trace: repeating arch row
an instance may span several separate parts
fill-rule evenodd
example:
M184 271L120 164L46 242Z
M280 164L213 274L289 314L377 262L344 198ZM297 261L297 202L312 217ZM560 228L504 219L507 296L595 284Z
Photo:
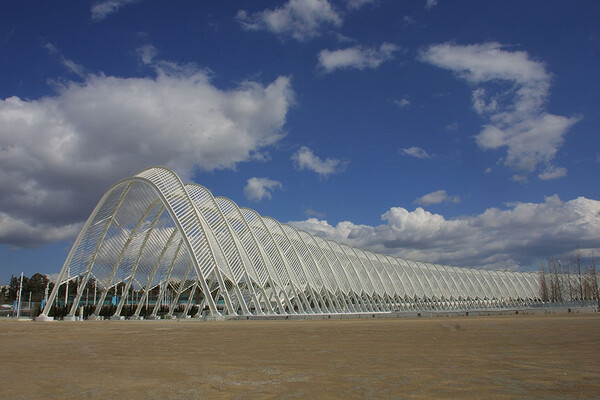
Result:
M119 287L121 296L112 298L115 307L114 316L119 318L125 306L129 307L131 318L139 318L144 306L153 308L150 315L156 317L159 310L166 307L170 316L177 312L189 313L193 305L197 311L206 310L214 315L250 315L390 312L411 310L468 309L517 306L540 302L539 274L471 269L413 261L376 253L321 238L261 215L249 208L240 208L230 199L213 196L208 189L196 184L183 184L176 174L165 168L153 167L118 182L106 192L88 219L76 240L59 275L59 280L48 301L53 305L60 285L77 279L79 289L70 303L70 315L75 314L90 283L101 288L101 296L93 302L96 306L91 318L98 317L111 289ZM52 307L47 307L43 312L46 317Z

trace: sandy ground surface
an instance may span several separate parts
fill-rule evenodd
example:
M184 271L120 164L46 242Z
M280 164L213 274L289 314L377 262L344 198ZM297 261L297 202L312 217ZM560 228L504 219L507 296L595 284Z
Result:
M582 314L444 318L300 321L229 321L223 322L161 321L39 322L0 320L0 399L277 399L300 398L323 399L430 399L434 398L479 399L539 398L550 399L600 398L600 313Z

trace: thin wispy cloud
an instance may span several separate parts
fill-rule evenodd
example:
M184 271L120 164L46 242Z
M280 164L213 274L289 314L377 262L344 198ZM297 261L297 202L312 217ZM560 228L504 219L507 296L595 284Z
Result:
M362 7L367 4L371 4L375 3L375 0L345 0L346 4L346 7L351 10L356 10Z
M377 48L367 48L360 46L356 46L338 50L329 50L325 49L319 52L318 57L318 67L325 73L330 73L339 69L356 69L360 70L369 69L374 69L378 67L384 62L394 58L394 54L401 49L396 45L391 43L383 43Z
M403 21L405 25L413 25L417 23L416 19L413 17L415 16L407 15L403 17Z
M445 126L445 130L450 131L457 131L459 127L459 124L456 122L452 122L454 123L448 124Z
M540 177L552 176L558 170L567 171L563 168L552 165L554 157L564 142L564 138L568 131L580 118L559 116L547 113L544 107L549 95L551 76L543 63L533 60L525 51L508 51L504 45L494 42L469 45L459 45L448 43L431 46L421 52L420 60L452 71L460 78L475 86L472 92L472 102L474 110L487 121L476 138L477 145L484 150L506 148L505 165L517 171L519 175L525 175L541 168Z
M408 97L407 95L406 95L399 99L394 100L394 102L398 107L403 108L407 108L410 106L411 102Z
M437 0L426 0L425 8L428 9L430 9L436 6L437 6L438 3Z
M141 0L106 0L94 3L91 8L91 16L92 20L96 22L101 21L108 17L109 15L117 12L124 6L135 3L139 2Z
M518 183L524 184L529 183L529 179L528 179L527 175L521 174L515 174L511 176L510 180L511 180Z
M325 213L319 212L311 208L308 208L304 210L304 212L305 216L310 217L321 218L325 218Z
M567 169L563 167L551 167L549 168L548 168L543 172L538 175L539 179L544 180L550 180L560 178L567 176Z
M66 69L72 73L81 77L85 77L86 72L84 67L65 57L60 51L54 44L47 42L44 47L52 56L56 57L59 61Z
M423 159L430 159L434 157L428 153L423 149L419 147L414 146L412 147L406 148L402 148L398 150L399 154L406 156L408 156Z
M158 54L158 50L152 45L146 44L136 49L136 52L141 62L146 65L152 65L155 60Z

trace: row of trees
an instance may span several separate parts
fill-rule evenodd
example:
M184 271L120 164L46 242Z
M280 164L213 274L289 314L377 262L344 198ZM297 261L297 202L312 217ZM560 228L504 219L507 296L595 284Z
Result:
M37 273L29 277L24 276L23 278L22 299L29 299L29 295L31 292L31 301L38 303L44 298L46 287L48 287L49 292L53 289L54 283L50 282L47 276L39 273ZM11 304L17 299L19 291L20 281L20 276L16 277L12 276L8 287L1 291L0 292L0 304L10 303Z
M553 256L548 259L546 268L542 263L539 274L540 278L540 296L543 301L561 302L566 301L599 300L600 303L600 292L599 283L593 251L590 256L586 261L582 256L581 252L578 248L575 253L563 260Z

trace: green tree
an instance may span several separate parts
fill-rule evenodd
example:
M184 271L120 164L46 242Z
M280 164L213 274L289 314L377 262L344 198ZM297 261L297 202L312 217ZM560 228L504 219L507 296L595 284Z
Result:
M11 279L9 286L8 301L12 303L13 302L17 299L19 291L20 283L20 277L21 276L17 277L12 276ZM23 286L25 286L29 278L24 276L23 279Z
M26 285L24 284L23 292L32 293L32 301L37 302L41 301L44 297L44 294L46 287L50 282L47 276L39 273L36 273L29 278Z
M8 302L8 287L2 287L4 288L0 289L0 304L4 304Z

